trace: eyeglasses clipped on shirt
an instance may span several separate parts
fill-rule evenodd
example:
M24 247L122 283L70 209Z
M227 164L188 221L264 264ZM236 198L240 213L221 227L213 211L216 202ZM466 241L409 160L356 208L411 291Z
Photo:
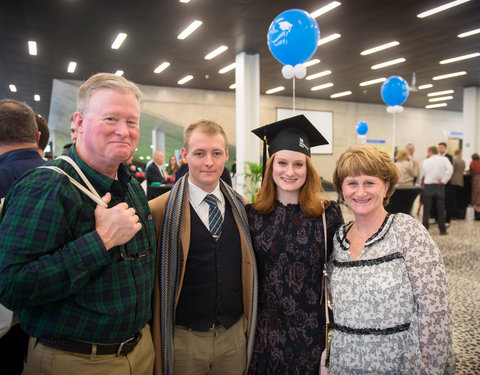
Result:
M146 232L146 235L149 247L148 249L131 255L124 256L122 250L123 247L125 247L125 253L129 255L128 248L128 244L130 241L126 243L123 245L118 246L121 261L132 261L146 256L152 253L153 252L153 248L147 226L144 220L141 216L142 215L138 214L139 219Z

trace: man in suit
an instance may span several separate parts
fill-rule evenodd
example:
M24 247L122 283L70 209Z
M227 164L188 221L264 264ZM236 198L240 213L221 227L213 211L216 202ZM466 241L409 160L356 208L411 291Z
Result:
M171 191L151 201L150 206L156 225L156 235L160 240L157 256L157 268L155 274L153 326L155 353L155 374L220 374L224 375L243 374L251 357L255 327L257 284L255 261L243 200L240 195L220 179L228 154L226 134L221 126L211 121L201 120L185 128L182 155L189 166L189 172L177 181Z
M156 196L151 193L150 187L152 183L165 184L167 176L164 163L165 161L165 157L163 152L157 149L153 154L152 158L152 162L147 165L145 172L145 176L147 183L147 198L151 199Z
M165 183L166 177L167 177L164 164L165 158L164 153L157 149L154 153L152 158L153 162L147 167L145 173L148 186L154 182L158 182L162 184Z

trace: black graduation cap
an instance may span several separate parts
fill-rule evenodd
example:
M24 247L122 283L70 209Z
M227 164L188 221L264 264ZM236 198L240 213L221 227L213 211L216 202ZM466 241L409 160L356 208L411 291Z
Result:
M264 169L266 162L266 147L268 144L268 152L270 156L276 152L282 150L288 150L300 152L305 154L311 157L311 147L328 144L328 142L312 123L303 115L296 116L281 120L252 130L252 132L264 141L263 160Z

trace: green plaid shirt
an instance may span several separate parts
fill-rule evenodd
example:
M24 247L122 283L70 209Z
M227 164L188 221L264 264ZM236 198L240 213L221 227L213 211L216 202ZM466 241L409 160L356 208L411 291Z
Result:
M20 312L20 325L31 337L63 337L101 343L111 343L124 341L142 329L151 319L151 303L155 263L155 252L131 261L121 261L120 250L126 256L143 253L156 248L154 225L143 189L122 163L118 170L118 180L113 180L95 171L80 159L72 146L67 155L76 161L101 197L108 192L113 195L109 207L125 201L143 220L142 229L125 245L106 250L95 228L94 210L97 205L70 182L67 177L49 169L35 169L27 173L12 187L7 195L0 222L0 302L10 309ZM73 168L65 161L59 159L46 164L59 166L77 180L82 181Z

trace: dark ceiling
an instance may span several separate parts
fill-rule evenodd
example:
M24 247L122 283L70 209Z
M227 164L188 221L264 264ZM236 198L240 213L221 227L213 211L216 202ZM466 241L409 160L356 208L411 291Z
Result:
M1 0L0 13L0 96L25 101L41 114L48 117L53 78L84 80L95 72L123 70L126 78L141 84L178 87L177 80L189 73L195 77L183 87L227 91L235 79L234 71L221 75L218 70L234 62L236 53L243 52L260 54L260 88L262 95L266 90L279 86L287 88L277 95L292 96L292 81L283 79L281 72L282 65L271 56L267 44L267 30L273 19L284 10L298 8L311 12L327 4L330 0L265 1L259 0L193 0L187 5L176 0L134 1L110 0ZM399 75L411 82L412 73L416 71L417 85L433 83L433 89L412 92L404 105L423 108L428 103L427 92L454 89L454 99L449 101L446 110L462 111L463 87L480 86L480 57L440 66L440 60L480 51L480 34L461 39L457 34L480 27L480 0L473 0L441 13L422 19L415 17L421 12L445 3L450 0L341 0L341 6L316 19L319 25L321 37L336 33L341 34L341 38L319 47L314 56L322 62L307 69L308 74L329 69L333 74L314 80L296 80L296 96L327 99L334 93L349 90L354 94L337 100L371 103L383 103L380 94L381 84L359 87L360 82L380 77ZM368 56L361 56L360 51L394 40L400 41L400 45ZM178 40L177 35L195 19L203 20L203 25L186 40ZM374 71L369 66L403 56L407 62L394 66ZM229 50L209 62L203 57L221 44L227 45ZM468 75L432 82L432 76L464 70ZM119 50L109 48L119 32L126 32L129 36ZM29 56L27 40L35 40L38 45L38 56ZM172 65L160 75L152 71L163 61L169 61ZM332 81L334 87L313 92L310 87ZM74 74L67 73L67 64L72 60L79 63ZM12 94L7 86L14 83L19 91ZM41 96L40 103L33 100L34 93Z

